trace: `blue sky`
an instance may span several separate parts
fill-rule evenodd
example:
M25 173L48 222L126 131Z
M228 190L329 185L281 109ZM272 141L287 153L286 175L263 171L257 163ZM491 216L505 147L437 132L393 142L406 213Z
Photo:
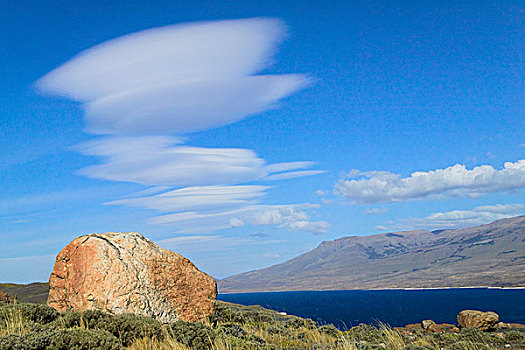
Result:
M314 248L319 242L347 235L360 235L397 230L465 227L525 213L524 29L525 9L514 1L438 2L340 1L243 1L142 2L141 1L84 2L35 1L0 3L0 189L0 281L25 282L47 280L56 254L75 237L92 232L139 231L161 245L189 257L200 268L218 278L280 262ZM79 58L75 55L101 44Z

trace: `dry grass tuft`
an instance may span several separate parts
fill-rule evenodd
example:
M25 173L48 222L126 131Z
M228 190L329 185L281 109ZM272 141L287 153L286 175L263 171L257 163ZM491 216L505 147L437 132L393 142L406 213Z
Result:
M7 310L3 310L0 314L0 337L10 335L23 335L27 332L27 328L24 321L21 310L15 309L9 309Z
M387 349L392 350L403 350L406 345L404 340L401 334L386 324L380 323L379 328L382 334L382 339Z

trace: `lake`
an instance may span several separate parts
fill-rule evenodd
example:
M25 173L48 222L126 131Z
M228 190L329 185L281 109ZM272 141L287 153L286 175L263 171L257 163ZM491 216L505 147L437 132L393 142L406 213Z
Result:
M500 320L504 322L512 322L525 324L525 289L503 289L470 288L464 289L393 290L358 290L324 291L275 292L253 293L219 294L217 299L224 301L247 305L260 305L266 308L306 318L310 318L321 324L331 323L344 330L361 323L375 324L379 321L395 326L403 326L410 323L417 323L425 319L431 319L439 323L456 323L456 317L460 310L469 309L488 311L494 311L500 315Z

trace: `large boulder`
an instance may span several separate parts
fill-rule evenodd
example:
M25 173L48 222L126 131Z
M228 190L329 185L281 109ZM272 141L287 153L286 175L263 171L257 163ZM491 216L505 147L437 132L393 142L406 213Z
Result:
M133 313L152 317L162 322L172 322L177 320L190 321L200 320L213 313L217 289L215 279L198 270L191 261L174 252L162 248L138 233L131 233L116 233L90 234L76 238L58 254L49 282L50 286L48 305L60 311L96 309L116 314Z
M499 316L494 312L485 312L474 310L463 310L458 314L457 318L458 326L461 328L468 328L472 327L477 328L483 331L494 329L499 320Z

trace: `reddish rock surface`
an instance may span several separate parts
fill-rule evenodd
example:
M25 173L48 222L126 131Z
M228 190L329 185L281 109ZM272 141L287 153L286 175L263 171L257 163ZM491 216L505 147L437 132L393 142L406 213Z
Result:
M50 290L48 300L48 305L60 311L96 309L116 314L133 313L152 317L162 322L172 322L176 320L195 321L202 319L213 312L217 289L213 278L197 269L191 261L174 252L162 248L138 233L106 233L81 236L74 240L58 254L53 271L50 277Z
M463 310L458 314L457 318L458 324L460 328L467 328L474 327L479 329L483 331L494 329L499 321L499 317L496 313L492 312L485 312L474 310Z
M415 332L436 333L440 333L444 332L449 333L455 333L459 332L459 328L454 325L445 323L440 324L436 324L433 320L424 320L420 323L416 324L409 324L403 327L394 327L394 329L404 334L412 334Z
M0 302L7 303L14 303L16 299L15 297L9 294L2 291L0 291Z

